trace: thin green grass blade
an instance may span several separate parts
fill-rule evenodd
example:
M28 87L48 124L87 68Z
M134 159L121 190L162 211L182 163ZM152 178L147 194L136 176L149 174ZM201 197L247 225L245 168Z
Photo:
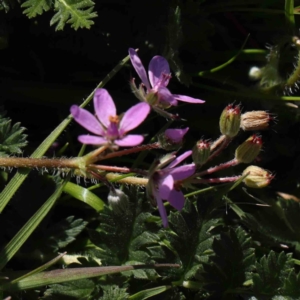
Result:
M70 182L68 182L64 187L63 191L68 194L77 199L87 204L93 208L98 212L102 210L103 210L105 203L97 196L93 193L87 189L85 188Z
M26 223L12 239L4 248L0 253L0 271L6 264L15 254L21 247L44 218L48 213L55 203L61 194L63 190L64 186L68 179L67 179L61 184L59 184L54 192L40 208Z
M130 300L142 300L147 299L151 297L162 293L171 288L171 286L161 286L157 287L141 291L133 295L128 298Z
M48 268L59 261L67 252L64 252L56 257L45 264L27 273L26 274L11 281L11 284L13 284L28 277L41 272Z
M177 267L178 269L179 265L177 264L156 264L154 265L144 265L122 266L95 267L74 268L66 269L61 269L44 272L39 273L26 278L15 283L14 284L8 283L2 286L2 290L22 290L36 288L42 286L58 283L61 283L81 279L88 278L97 277L110 274L118 273L126 271L130 271L138 269L149 269Z
M250 35L248 35L241 48L236 55L235 55L226 62L223 64L217 67L207 71L202 71L198 73L198 76L202 76L209 73L209 74L217 72L231 64L242 52L242 51L246 44L248 40L249 36Z
M30 171L30 169L24 169L16 174L10 181L3 190L0 194L0 213L3 211L7 204L18 189L26 178ZM73 118L70 114L66 119L62 121L62 123L58 125L34 152L30 157L38 158L44 155L47 150L53 143L68 125ZM81 107L85 107L92 99L96 89L104 87L107 82L128 62L130 56L126 56L98 85L94 91L89 95L81 105Z

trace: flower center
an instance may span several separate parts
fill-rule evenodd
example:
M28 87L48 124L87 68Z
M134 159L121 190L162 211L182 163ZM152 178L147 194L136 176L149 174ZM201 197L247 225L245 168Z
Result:
M117 116L109 116L109 121L112 123L118 124L120 120L119 117L120 116L115 115Z

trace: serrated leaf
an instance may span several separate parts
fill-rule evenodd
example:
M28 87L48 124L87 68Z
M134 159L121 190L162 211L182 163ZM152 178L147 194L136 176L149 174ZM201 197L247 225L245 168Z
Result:
M202 264L208 261L208 257L212 254L211 248L214 238L214 234L210 231L218 225L219 221L214 215L210 215L210 201L205 201L205 199L201 199L196 206L189 201L186 201L185 207L181 212L171 213L169 218L171 230L162 230L168 243L164 242L165 246L169 248L177 257L174 261L182 263L182 268L176 272L182 274L176 274L185 280L190 280L195 277L198 271L202 268Z
M13 125L11 124L11 120L7 118L1 118L0 116L0 150L1 156L5 156L13 154L21 154L22 152L21 148L25 147L27 144L26 138L28 136L24 134L25 129L24 127L20 127L20 123L16 123Z
M55 9L57 12L50 21L50 26L57 23L56 30L62 30L67 22L70 26L76 30L79 28L85 28L89 29L95 23L91 19L97 17L97 13L93 12L94 6L94 2L90 0L55 0Z
M282 290L292 269L294 264L292 258L291 254L286 254L283 252L275 253L272 249L268 256L263 256L260 261L256 263L256 269L257 273L253 275L252 279L253 281L253 290L256 295L268 295L272 296L277 295L283 295ZM298 298L300 295L300 290L298 293Z
M27 8L22 12L29 18L33 18L37 16L37 15L41 15L45 10L45 12L47 11L51 8L52 2L51 0L27 0L20 6L23 8Z
M212 248L215 254L214 256L211 256L208 264L204 264L204 272L201 274L205 281L205 290L213 292L215 298L221 298L228 293L232 293L235 289L238 290L242 288L245 281L251 278L251 273L254 269L255 259L254 249L251 246L251 240L245 232L240 228L235 229L237 230L230 229L226 232L222 232L220 235L220 239L215 239L212 245Z
M87 222L86 222L81 219L75 219L74 221L74 216L71 216L66 219L54 225L48 230L44 233L47 238L43 240L42 241L42 242L53 249L53 252L57 252L58 250L63 248L75 240L75 237L80 233L81 233L87 224Z
M103 250L103 254L99 257L103 262L103 264L115 264L113 265L125 264L129 261L138 261L144 263L149 261L149 252L147 247L158 246L159 237L156 233L158 230L157 224L144 222L151 217L150 211L151 209L150 204L144 201L144 195L133 188L125 192L130 200L128 209L121 214L116 213L106 205L100 213L100 221L96 230L89 230L90 238L92 242L98 247Z
M112 286L103 287L103 296L98 300L112 300L110 299L119 300L124 300L128 299L128 293L127 293L125 288L121 288L115 285L110 285Z
M86 279L82 279L80 280L74 281L61 284L56 284L50 285L48 289L45 291L44 296L40 298L42 299L49 300L60 300L69 299L69 297L72 299L78 299L82 300L87 299L92 293L95 287L95 285L92 280Z

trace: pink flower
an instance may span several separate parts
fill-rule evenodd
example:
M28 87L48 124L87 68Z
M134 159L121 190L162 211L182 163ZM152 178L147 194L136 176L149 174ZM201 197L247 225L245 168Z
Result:
M101 145L109 143L124 147L130 147L138 145L142 143L145 138L141 135L127 135L127 132L135 128L142 123L150 112L150 106L146 103L140 103L135 105L125 112L122 118L116 115L116 108L113 100L107 90L103 89L98 89L94 95L94 102L95 116L88 111L76 105L73 105L70 110L72 115L76 122L95 135L79 135L78 140L84 144Z
M180 189L180 181L185 179L189 177L194 174L196 168L195 164L190 164L181 166L174 168L186 158L191 155L192 151L188 151L176 158L174 154L166 161L157 166L150 176L147 188L147 192L153 202L157 204L158 208L164 227L168 227L168 221L166 212L165 208L163 204L163 200L168 202L175 208L180 211L183 208L185 199L183 194ZM164 167L168 162L169 165L163 169L158 169ZM174 160L170 163L169 163L172 160Z
M142 81L143 86L146 88L146 94L143 88L137 89L133 82L133 87L136 92L139 99L148 102L155 107L166 108L170 106L175 106L179 103L177 100L190 103L198 103L196 104L204 103L205 101L187 96L183 95L172 94L167 87L171 76L169 65L167 61L164 57L160 56L154 56L151 60L149 64L148 71L148 78L145 69L139 57L134 49L130 48L129 53L132 64L136 71Z

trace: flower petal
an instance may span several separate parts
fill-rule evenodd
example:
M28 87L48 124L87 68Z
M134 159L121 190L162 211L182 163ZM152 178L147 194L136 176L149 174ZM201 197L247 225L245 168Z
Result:
M180 191L178 191L174 189L170 192L168 199L168 202L176 209L180 211L183 208L185 200L183 193Z
M177 167L173 169L170 169L169 173L174 179L175 180L182 180L194 174L196 169L196 168L195 164L187 164L189 165L185 165Z
M192 153L192 151L190 150L188 151L187 151L181 155L179 156L173 161L169 164L167 168L172 168L180 163L185 159L191 155Z
M121 135L135 128L143 122L149 113L151 109L150 105L146 103L138 103L130 108L130 109L126 111L120 123L119 130L119 131Z
M116 108L114 102L112 98L106 89L97 89L94 95L94 106L95 112L99 120L106 128L109 126L110 122L110 116L116 116Z
M184 129L168 129L165 131L165 135L167 139L171 140L171 142L176 143L181 143L185 134L186 134L189 129L188 127Z
M78 141L79 141L84 144L97 145L102 145L107 143L107 140L105 138L91 135L81 135L79 136L78 137Z
M160 183L159 188L159 196L163 199L168 201L169 195L172 189L174 189L174 180L172 176L171 175L167 175Z
M169 79L163 78L164 75L168 75L170 74L170 70L169 65L167 61L164 57L160 56L154 56L151 60L149 64L148 71L149 79L152 87L155 88L156 86L160 86L160 85L165 87L169 84Z
M138 75L142 81L145 86L146 86L147 90L149 90L151 89L149 81L146 74L146 71L141 61L136 52L133 48L130 48L129 50L129 54L131 62Z
M143 142L144 138L142 135L128 135L124 137L125 138L115 140L114 143L119 146L124 147L131 147L139 145Z
M97 121L96 117L86 110L76 105L72 105L70 109L70 111L75 121L81 125L83 127L89 131L95 134L99 135L103 135L104 132L102 127L98 120Z
M162 104L166 104L168 105L175 106L179 103L177 101L171 93L166 87L159 87L157 90L158 95L159 99L159 102L162 102Z
M204 100L193 98L188 96L182 95L173 94L173 97L177 100L185 102L192 103L200 104L205 102Z
M168 227L168 222L166 210L164 206L161 198L157 197L156 200L157 200L157 204L160 215L162 219L162 222L164 227Z

